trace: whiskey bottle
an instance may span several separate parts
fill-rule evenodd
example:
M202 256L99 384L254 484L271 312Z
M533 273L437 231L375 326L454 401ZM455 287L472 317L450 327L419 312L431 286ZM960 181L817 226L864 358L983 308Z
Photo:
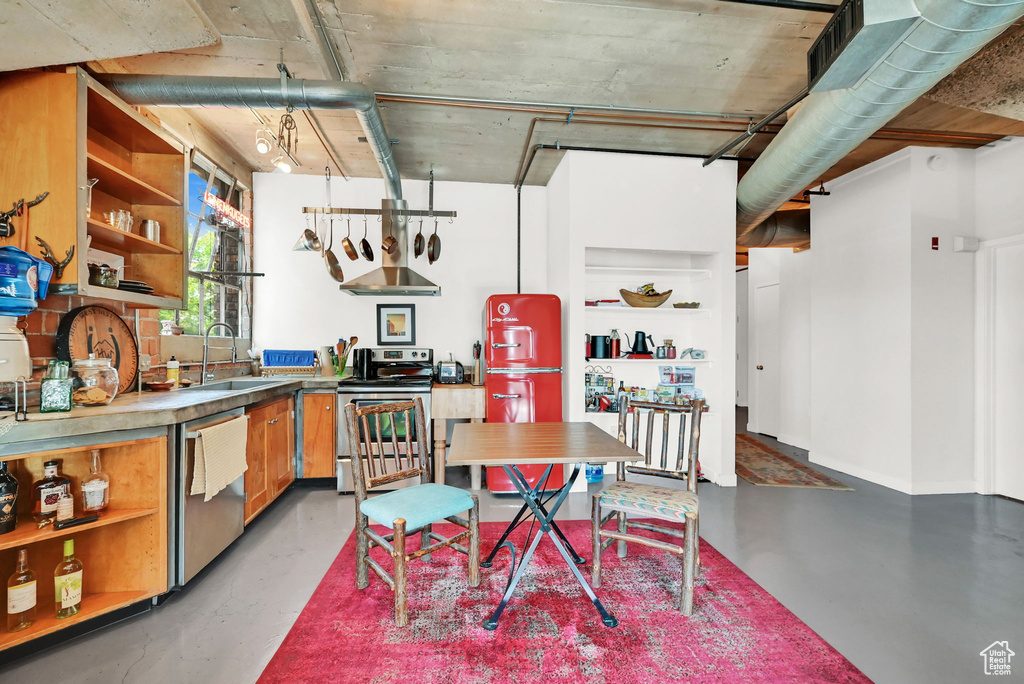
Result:
M18 553L17 567L7 583L8 590L7 599L7 627L10 632L20 631L29 627L34 623L36 616L37 587L35 575L28 566L26 549L21 549Z
M64 543L63 559L57 566L54 572L56 617L61 618L71 617L79 612L81 608L83 581L83 563L74 557L74 539L66 539Z
M58 503L63 494L71 495L71 484L70 479L60 474L57 461L47 461L44 465L44 475L42 479L34 483L32 492L33 502L33 517L37 522L56 517Z
M101 471L100 450L92 449L91 456L90 474L82 480L82 511L87 514L100 513L106 510L109 502L109 489L110 477Z
M8 533L15 530L17 522L17 509L16 505L18 490L18 481L8 471L8 465L6 461L0 461L0 534Z

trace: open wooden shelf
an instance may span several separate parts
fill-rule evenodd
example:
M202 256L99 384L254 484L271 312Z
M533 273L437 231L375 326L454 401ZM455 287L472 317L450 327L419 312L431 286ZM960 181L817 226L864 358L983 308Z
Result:
M695 308L673 308L670 303L657 307L632 307L627 305L619 306L585 306L586 314L601 315L607 315L624 313L629 316L653 315L658 316L692 316L703 313L707 313L709 309L705 307Z
M117 168L88 152L87 157L87 172L90 177L98 178L103 191L131 204L150 205L181 206L181 202L172 196Z
M93 238L91 246L100 249L109 250L111 249L136 253L181 255L181 250L148 239L139 235L118 230L105 223L92 218L87 218L88 232Z
M624 358L602 358L592 357L586 360L587 365L597 365L615 363L623 363L627 365L636 364L669 365L675 366L680 365L684 366L694 364L705 364L710 363L710 359L692 359L688 357L683 359L677 358L632 359Z
M60 619L55 617L55 610L51 589L49 593L51 601L38 602L36 608L37 612L36 621L27 629L13 633L5 631L0 632L0 650L30 641L41 636L55 632L68 626L115 610L129 606L151 597L156 596L158 592L136 591L115 592L83 595L82 608L79 613L72 617ZM37 575L37 582L44 582L48 578Z
M697 281L711 278L711 269L675 268L628 266L627 267L587 265L586 270L587 279L594 280L614 279L612 280L631 279L691 280Z
M15 531L0 536L0 550L20 547L42 541L76 534L93 529L137 518L155 514L159 511L155 508L137 509L108 510L95 522L57 530L51 525L39 530L37 524L31 518L19 522ZM88 514L77 512L76 517L83 517Z

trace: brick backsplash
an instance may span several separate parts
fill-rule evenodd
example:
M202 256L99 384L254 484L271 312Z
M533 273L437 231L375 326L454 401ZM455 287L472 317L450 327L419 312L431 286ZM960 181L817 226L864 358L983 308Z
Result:
M33 367L32 380L29 384L29 389L35 396L49 361L56 358L56 333L62 317L72 309L88 305L99 305L114 311L125 321L131 330L135 330L135 309L122 303L103 299L71 295L52 295L39 303L39 307L33 314L19 318L19 326L25 330ZM143 382L165 379L166 371L160 364L161 336L157 309L139 309L141 331L139 352L140 358L140 368L159 366L142 372ZM214 372L223 378L249 374L251 364L247 361L238 363L214 363ZM182 361L179 376L198 382L201 371L201 364Z

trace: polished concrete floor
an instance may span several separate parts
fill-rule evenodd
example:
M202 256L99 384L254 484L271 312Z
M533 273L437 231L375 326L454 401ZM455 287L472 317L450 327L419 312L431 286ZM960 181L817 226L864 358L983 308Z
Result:
M876 682L983 682L981 650L996 640L1006 640L1021 660L1012 664L1018 680L1024 673L1024 505L999 498L970 495L908 496L823 468L819 469L855 488L853 492L751 486L742 480L737 488L702 487L702 537L729 558ZM353 528L353 499L330 491L293 488L261 516L234 545L179 594L158 609L1 668L1 682L148 683L251 683L257 679ZM483 520L509 520L517 507L513 499L481 495ZM588 518L589 497L576 493L561 510L566 518ZM806 458L802 451L764 439L793 456Z

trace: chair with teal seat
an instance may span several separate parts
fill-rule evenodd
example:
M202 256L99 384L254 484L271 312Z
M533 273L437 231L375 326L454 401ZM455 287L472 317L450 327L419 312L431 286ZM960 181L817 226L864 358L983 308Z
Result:
M601 554L613 542L618 541L618 557L626 558L626 542L633 542L668 551L682 558L682 587L678 607L687 617L692 613L694 584L699 565L699 543L697 483L699 475L698 457L701 419L705 402L698 400L687 406L630 401L621 403L619 413L619 440L639 452L637 461L643 458L643 465L618 464L616 482L593 496L592 515L593 554L592 583L595 588L601 586ZM686 486L661 486L626 480L626 473L670 479ZM627 514L684 524L684 530L627 519ZM682 538L682 545L630 532L630 528ZM660 458L655 459L651 447L660 440ZM616 529L602 529L613 518L617 519ZM655 433L656 415L662 418L657 440ZM673 440L671 426L674 421L678 425L677 439ZM688 441L686 437L687 415L691 417ZM647 418L642 440L641 425L643 417ZM632 419L631 431L628 424L630 415Z
M407 563L418 558L429 561L433 552L449 546L469 557L469 585L479 586L479 504L476 496L457 488L432 483L423 406L419 397L411 401L356 407L353 403L345 407L345 419L352 452L356 513L356 583L359 590L368 587L370 568L395 592L395 622L400 627L409 624L406 605ZM418 484L368 497L368 491L378 486L412 478L420 479ZM448 521L466 529L448 539L432 531L432 523ZM375 547L382 547L394 560L394 578L369 553ZM418 531L420 535L420 549L413 551L407 550L407 537ZM390 534L382 535L370 528L371 519L392 530ZM466 519L458 516L469 511Z

